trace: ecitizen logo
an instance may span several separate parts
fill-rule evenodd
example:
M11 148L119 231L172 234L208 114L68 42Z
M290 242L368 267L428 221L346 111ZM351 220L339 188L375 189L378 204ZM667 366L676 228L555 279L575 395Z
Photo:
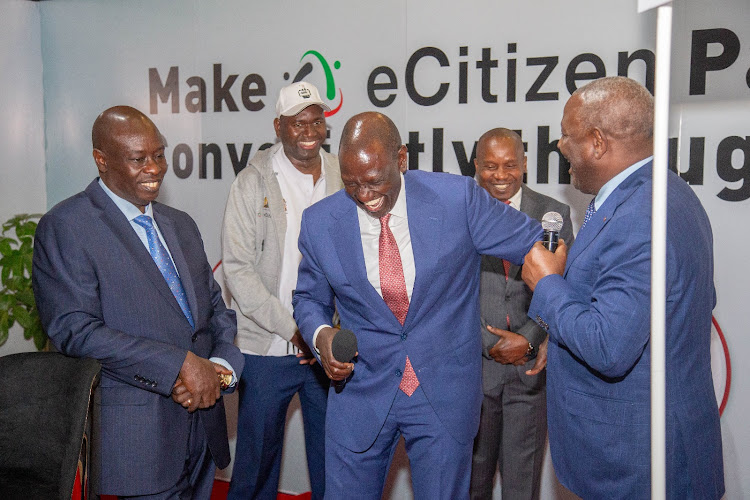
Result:
M334 101L338 91L339 97L339 101L337 106L331 106L331 111L326 111L324 116L330 117L339 112L343 104L343 93L340 88L337 89L331 67L324 56L320 53L314 50L309 50L301 56L300 63L308 56L313 56L320 64L325 76L325 96L330 101ZM303 64L294 77L291 84L302 80L312 73L313 69L313 65L309 60ZM340 61L334 61L333 68L337 70L341 67ZM291 74L287 72L283 74L284 80L289 80Z

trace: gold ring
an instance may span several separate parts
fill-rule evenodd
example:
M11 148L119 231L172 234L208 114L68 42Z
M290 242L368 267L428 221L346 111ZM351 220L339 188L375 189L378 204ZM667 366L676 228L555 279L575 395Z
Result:
M188 399L187 402L188 405L190 406L192 403L192 399Z

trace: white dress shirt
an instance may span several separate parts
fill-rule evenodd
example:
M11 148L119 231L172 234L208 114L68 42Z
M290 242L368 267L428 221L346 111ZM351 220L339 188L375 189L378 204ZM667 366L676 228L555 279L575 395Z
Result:
M282 252L281 267L279 279L278 299L293 314L292 293L296 286L299 264L302 258L298 245L302 213L307 207L326 197L326 186L325 171L322 167L323 160L321 155L321 174L316 184L313 180L313 175L300 172L291 162L286 155L282 146L274 155L272 161L272 168L279 184L285 211L287 224ZM279 356L294 355L300 351L290 342L275 334L266 356ZM246 354L259 354L248 350L241 350Z
M407 205L404 178L401 173L401 185L397 200L390 212L389 226L397 244L402 263L407 293L410 301L411 299L416 275L415 262L408 223ZM379 239L381 228L380 220L371 216L357 204L357 212L366 270L368 280L382 298L379 271ZM331 325L324 324L317 328L313 337L313 346L316 346L317 336L320 330Z

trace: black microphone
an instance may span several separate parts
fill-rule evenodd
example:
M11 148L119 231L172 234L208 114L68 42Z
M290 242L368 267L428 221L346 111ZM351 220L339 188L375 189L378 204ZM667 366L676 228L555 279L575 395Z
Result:
M333 358L340 362L345 363L351 362L357 352L357 337L350 329L341 329L333 337L331 346ZM347 380L345 379L340 381L332 381L332 384L337 394L341 392L346 384Z
M548 212L544 214L541 223L544 232L542 242L543 246L554 253L558 245L559 232L563 225L563 218L558 212Z
M357 337L350 329L340 329L334 336L332 340L332 356L338 361L344 363L349 363L354 357L357 352Z

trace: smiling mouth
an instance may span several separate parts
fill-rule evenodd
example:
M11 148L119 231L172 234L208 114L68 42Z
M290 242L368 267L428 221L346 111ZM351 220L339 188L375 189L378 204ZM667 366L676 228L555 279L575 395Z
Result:
M299 146L304 149L314 149L318 146L319 142L317 141L299 141Z
M510 184L493 184L494 187L499 190L505 190L510 187Z
M376 212L380 210L384 204L385 199L382 195L381 197L366 203L364 203L365 208L369 211L372 212Z
M161 183L162 181L158 180L156 181L142 182L140 183L142 187L149 191L158 191Z

